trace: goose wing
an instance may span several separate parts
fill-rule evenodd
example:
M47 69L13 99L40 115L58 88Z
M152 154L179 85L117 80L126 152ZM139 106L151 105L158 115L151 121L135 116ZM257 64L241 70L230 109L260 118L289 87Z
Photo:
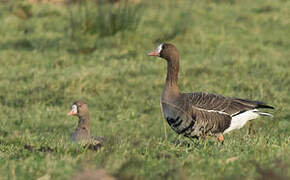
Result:
M222 133L231 126L232 120L233 117L240 114L244 112L251 111L257 108L274 108L269 106L262 102L243 99L226 97L221 95L213 94L202 92L198 92L196 93L190 93L182 94L173 104L162 99L161 103L164 115L169 124L177 133L182 134L189 137L197 137L202 136L205 134L213 134Z
M185 100L195 108L198 109L206 111L215 111L221 113L225 113L231 116L233 116L246 111L258 108L269 108L274 109L274 108L262 102L238 98L233 98L227 97L220 95L204 92L197 92L195 93L189 93L183 94Z

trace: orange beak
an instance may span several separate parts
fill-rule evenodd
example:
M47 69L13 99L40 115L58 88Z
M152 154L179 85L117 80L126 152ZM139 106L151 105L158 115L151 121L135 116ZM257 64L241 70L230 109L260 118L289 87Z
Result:
M73 110L72 110L68 112L67 115L72 116L73 115L77 115L77 112Z
M160 56L160 53L158 51L154 50L154 51L148 53L147 55L150 56Z

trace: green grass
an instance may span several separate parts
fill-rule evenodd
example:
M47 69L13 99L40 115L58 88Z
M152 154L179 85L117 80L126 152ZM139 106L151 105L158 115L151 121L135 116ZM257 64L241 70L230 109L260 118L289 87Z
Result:
M107 36L96 36L86 33L77 41L70 36L72 6L67 7L48 4L19 4L19 2L0 4L0 123L0 179L35 179L40 178L69 179L85 168L103 168L110 174L120 179L238 179L286 178L290 176L290 50L290 1L257 0L181 1L168 0L163 2L147 1L137 5L141 10L136 12L140 19L136 30L121 29ZM159 101L165 79L166 63L160 59L147 57L146 53L164 41L174 43L179 49L181 56L180 88L183 92L204 91L245 98L260 100L276 107L273 112L274 118L261 118L254 121L254 132L247 135L248 126L225 136L225 144L221 147L211 138L204 142L193 142L173 132L167 124L166 129L168 136L166 140ZM71 105L77 99L87 100L92 118L92 134L105 136L108 140L104 148L97 152L92 151L70 142L69 138L77 123L77 119L65 116ZM54 152L29 151L23 147L29 144L37 149L52 147ZM225 162L232 157L239 158L232 162ZM90 52L84 48L95 48Z

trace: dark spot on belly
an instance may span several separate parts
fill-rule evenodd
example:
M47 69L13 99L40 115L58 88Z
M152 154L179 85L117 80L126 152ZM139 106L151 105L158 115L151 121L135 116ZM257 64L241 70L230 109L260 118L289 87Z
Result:
M189 126L186 127L179 132L177 133L181 134L185 133L185 132L194 126L195 122L196 121L191 121L189 125Z
M181 117L178 117L174 119L174 118L167 117L166 119L169 124L173 124L177 122L180 118Z
M179 127L182 123L182 119L179 118L181 117L173 118L168 118L170 117L166 118L167 121L171 127L175 128Z
M181 125L182 121L182 120L177 121L179 122L175 121L178 122L172 125L175 127L175 128Z

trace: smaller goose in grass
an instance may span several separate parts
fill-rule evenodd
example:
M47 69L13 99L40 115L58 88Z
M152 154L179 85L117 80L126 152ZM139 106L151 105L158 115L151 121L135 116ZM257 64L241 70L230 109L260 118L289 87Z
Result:
M80 100L73 103L71 109L67 114L71 116L77 116L79 119L79 121L74 133L72 135L72 140L76 142L86 144L90 144L102 146L104 144L105 140L105 138L103 137L91 137L90 132L90 114L87 103Z
M177 49L174 45L168 43L164 43L160 45L153 51L148 54L150 56L156 56L166 60L167 64L167 77L161 97L161 106L164 116L168 123L174 131L187 137L192 138L204 137L207 135L216 136L222 143L224 140L223 134L233 130L242 128L246 123L247 121L258 118L260 116L271 116L273 115L257 110L260 108L266 108L275 109L271 106L267 105L263 102L245 99L227 97L220 95L205 92L183 93L180 92L178 86L179 58L179 53Z

